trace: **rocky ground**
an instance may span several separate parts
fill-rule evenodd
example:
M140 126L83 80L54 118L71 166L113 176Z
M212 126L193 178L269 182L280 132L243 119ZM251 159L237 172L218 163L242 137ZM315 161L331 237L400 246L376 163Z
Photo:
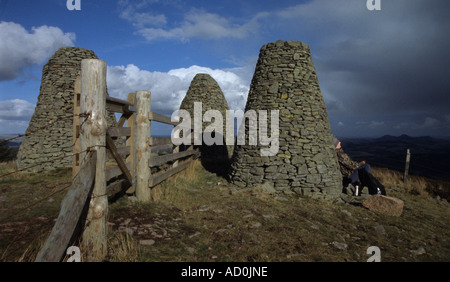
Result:
M450 240L450 206L446 199L425 192L419 193L409 184L403 187L393 176L382 180L386 187L388 195L403 201L404 205L400 217L372 211L364 207L363 203L369 196L356 197L342 194L342 200L332 203L312 198L293 195L275 195L262 186L242 190L228 183L222 178L203 169L199 163L156 188L154 195L159 200L146 204L137 203L134 198L125 196L110 204L108 220L109 233L108 238L109 253L106 261L170 261L193 262L200 261L247 262L260 261L281 262L304 261L349 261L364 262L371 258L370 247L378 247L381 261L449 261ZM38 175L0 181L0 198L2 213L0 224L0 261L33 261L49 233L58 214L60 202L65 193L56 193L70 181L70 172L59 172L49 175ZM387 172L374 169L380 178Z
M157 203L141 205L125 198L112 209L109 221L112 231L127 236L127 253L134 253L133 257L126 256L128 260L143 261L366 261L371 257L367 253L370 246L379 247L382 261L448 261L450 245L449 216L450 206L446 200L429 196L413 195L401 188L388 185L388 195L401 200L404 204L401 215L395 216L369 210L362 203L370 196L364 193L361 198L342 194L342 199L333 204L319 200L291 195L273 195L263 187L241 190L225 182L219 177L197 168L200 179L186 180L181 175L176 183L166 183ZM117 256L117 252L112 252L111 260L122 260L122 256Z

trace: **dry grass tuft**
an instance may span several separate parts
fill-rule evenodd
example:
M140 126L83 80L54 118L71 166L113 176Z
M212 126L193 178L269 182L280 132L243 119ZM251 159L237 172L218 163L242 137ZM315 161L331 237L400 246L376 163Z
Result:
M106 259L107 261L116 262L137 262L138 260L140 250L138 243L133 237L128 234L124 232L114 231L116 232L111 232L108 236L108 255Z
M407 179L406 183L404 183L403 178L403 174L399 172L383 168L373 168L373 175L379 179L381 183L385 184L391 188L399 189L405 192L413 195L428 196L434 197L438 196L447 200L450 201L450 183L442 181L438 181L419 176L410 175Z

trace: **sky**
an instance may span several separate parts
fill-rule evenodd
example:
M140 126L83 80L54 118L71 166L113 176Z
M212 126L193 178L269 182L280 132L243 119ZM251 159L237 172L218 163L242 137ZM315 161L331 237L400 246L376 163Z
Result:
M72 46L90 49L108 65L107 82L110 96L125 99L130 92L149 89L152 93L152 111L170 116L180 105L195 73L208 73L218 82L231 110L244 110L251 81L261 46L279 40L298 40L309 44L333 133L341 137L376 137L387 135L433 136L450 138L450 0L378 0L380 10L368 9L367 0L229 0L225 1L207 0L186 1L178 0L90 0L68 1L73 4L79 2L81 10L68 10L67 0L0 0L0 134L20 134L25 132L37 102L43 66L59 47ZM152 134L171 134L167 127L154 125Z

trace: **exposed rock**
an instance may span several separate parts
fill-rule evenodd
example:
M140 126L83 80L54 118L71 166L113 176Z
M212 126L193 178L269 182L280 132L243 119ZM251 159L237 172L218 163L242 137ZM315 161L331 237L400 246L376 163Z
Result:
M375 229L379 234L383 235L387 235L386 231L383 225L377 225L375 228Z
M151 246L155 244L155 241L151 239L146 239L148 240L141 240L140 239L139 244L146 246Z
M415 255L422 255L426 253L425 249L422 247L420 247L416 250L410 250L411 253Z
M268 214L270 215L263 215L263 218L267 220L273 219L277 219L280 217L276 215L272 215Z
M124 232L130 236L133 236L134 232L134 230L132 228L120 226L118 230L122 232Z
M352 216L351 212L350 212L347 210L344 209L340 211L350 217Z
M261 192L269 194L273 194L277 192L276 191L274 188L273 184L270 182L264 182L264 183L257 185L254 188L253 186L253 191L256 192Z
M348 246L347 244L335 241L331 243L332 246L339 250L345 250L349 247Z
M395 216L399 216L403 213L404 202L398 198L381 195L373 195L363 202L363 206L367 208L372 211L382 213L388 215Z
M191 247L186 247L187 252L190 254L194 254L195 253L195 249Z
M249 227L249 228L253 229L261 227L263 225L259 222L254 222L250 224Z

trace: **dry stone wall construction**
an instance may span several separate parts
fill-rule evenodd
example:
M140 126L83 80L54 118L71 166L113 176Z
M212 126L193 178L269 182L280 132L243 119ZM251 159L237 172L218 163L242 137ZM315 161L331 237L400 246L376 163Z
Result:
M56 51L55 53L43 67L40 90L36 107L17 155L17 165L20 170L34 165L34 167L28 171L37 172L57 168L72 166L72 160L71 155L73 151L73 122L74 84L81 71L81 61L84 59L98 59L96 55L93 51L86 49L74 47L63 47ZM107 119L109 126L115 125L115 117L112 113L108 113Z
M216 110L221 113L223 120L223 145L201 146L202 160L204 166L216 171L216 168L221 168L228 163L233 151L233 145L225 146L226 126L226 118L229 108L228 104L220 87L216 81L208 74L198 73L193 79L187 92L185 97L180 105L180 109L183 109L189 112L192 120L192 128L194 125L194 102L202 102L202 118L208 110ZM202 132L212 123L206 122L202 122Z
M279 110L279 148L277 156L261 156L260 146L242 145L236 145L231 163L230 180L238 186L245 187L260 183L271 183L277 192L286 193L311 194L328 199L337 198L341 191L341 176L335 150L332 144L332 135L327 112L308 44L297 41L278 41L273 43L268 43L261 48L255 72L252 80L245 111L253 110L257 111L262 110ZM246 136L248 136L249 125L245 122Z

